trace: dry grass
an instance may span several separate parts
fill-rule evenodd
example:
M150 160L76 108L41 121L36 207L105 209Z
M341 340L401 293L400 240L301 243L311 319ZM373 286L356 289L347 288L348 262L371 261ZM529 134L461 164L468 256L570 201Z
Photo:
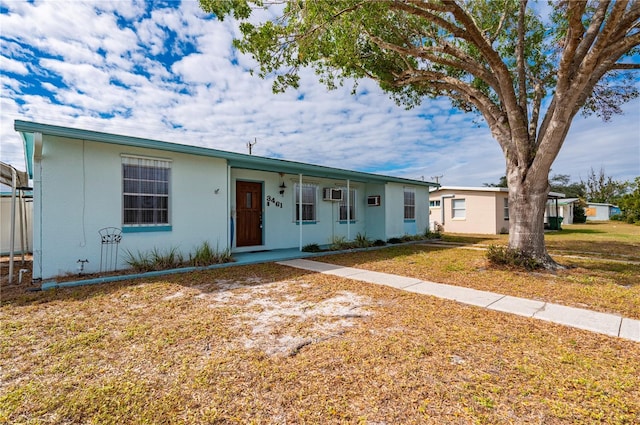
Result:
M468 424L559 424L592 423L632 424L640 421L640 344L530 319L494 312L397 290L270 264L240 267L171 276L164 279L140 280L36 293L4 293L0 313L0 423L159 423L166 424L257 423ZM408 271L417 267L424 256L440 276L453 275L462 282L480 274L490 280L509 273L514 287L526 287L526 279L539 277L502 271L468 269L466 255L481 252L413 246L400 253ZM588 265L604 275L631 273L638 277L638 269L613 272L614 264L593 261L581 265L583 273L542 277L563 294L562 287L576 285L590 286L604 298L614 296L606 283L577 283L568 278L590 277ZM368 259L362 265L394 264L393 258ZM326 257L354 262L355 256ZM637 302L637 284L629 288Z
M506 236L492 236L445 235L445 241L465 242L462 247L423 245L398 246L383 250L324 257L322 261L347 266L401 275L522 297L618 314L632 318L640 319L640 227L622 223L591 223L584 225L565 226L565 230L548 234L546 238L550 251L557 254L556 260L569 268L555 273L517 271L489 267L484 250L466 248L486 247L490 243L498 244L506 241ZM564 254L579 254L579 258Z

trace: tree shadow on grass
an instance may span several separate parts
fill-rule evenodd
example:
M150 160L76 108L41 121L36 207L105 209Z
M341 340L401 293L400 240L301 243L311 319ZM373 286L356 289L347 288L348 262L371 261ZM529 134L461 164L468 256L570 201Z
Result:
M580 234L602 234L607 233L607 232L600 230L592 229L576 228L572 228L568 226L562 227L562 230L558 233L555 234L559 236L563 235Z

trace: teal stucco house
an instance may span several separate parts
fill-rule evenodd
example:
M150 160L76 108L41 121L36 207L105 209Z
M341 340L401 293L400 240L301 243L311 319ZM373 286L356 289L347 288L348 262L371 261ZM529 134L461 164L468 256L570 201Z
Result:
M120 232L119 249L134 252L175 247L186 256L205 241L213 247L234 253L296 248L301 250L307 244L329 245L336 237L352 241L358 233L374 240L423 233L429 224L429 188L438 186L433 183L243 154L161 141L18 120L13 126L23 139L28 173L33 183L33 279L44 279L77 272L80 263L86 273L99 272L103 255L100 230L111 228ZM126 268L120 259L117 268Z

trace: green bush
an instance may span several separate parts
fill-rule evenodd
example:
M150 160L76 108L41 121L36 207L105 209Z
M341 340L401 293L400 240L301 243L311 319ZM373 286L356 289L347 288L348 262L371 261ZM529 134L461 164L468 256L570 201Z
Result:
M229 249L221 251L212 249L209 243L205 241L203 244L196 248L193 254L189 254L189 260L185 261L183 254L179 251L177 247L172 247L164 251L156 247L146 252L138 251L135 253L125 249L125 263L138 272L145 272L159 270L165 270L189 266L202 267L217 264L232 262L233 258Z
M586 223L587 219L585 210L583 206L581 205L574 205L574 210L573 223Z
M533 258L527 255L522 251L503 246L494 245L490 245L487 251L486 257L492 264L510 267L524 268L528 270L534 270L543 268L543 265Z
M391 244L398 244L403 242L402 239L395 237L391 237L393 238L389 238L387 242Z
M384 240L378 239L373 242L373 246L382 246L386 245L386 242Z
M153 270L153 264L150 257L148 253L143 253L139 251L136 253L134 253L129 250L125 250L124 253L125 258L124 259L125 263L127 264L136 271L140 272L144 272Z
M425 229L424 236L427 239L439 239L441 236L440 232L436 230L437 231L432 231L428 227Z
M233 261L230 250L228 249L220 251L218 248L214 250L206 240L200 245L190 257L189 264L193 266L200 267L216 264L219 264Z
M315 243L311 243L313 244L308 244L304 246L303 245L302 251L305 252L311 252L313 253L320 252L322 251L319 245Z
M365 248L369 247L373 245L373 242L369 239L367 238L366 234L364 234L358 233L355 238L354 243L354 245L358 248Z

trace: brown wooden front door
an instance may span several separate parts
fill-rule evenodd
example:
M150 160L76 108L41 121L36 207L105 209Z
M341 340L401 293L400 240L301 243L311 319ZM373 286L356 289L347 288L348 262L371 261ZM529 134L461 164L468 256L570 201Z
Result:
M236 190L237 247L246 246L262 245L262 183L236 181Z

